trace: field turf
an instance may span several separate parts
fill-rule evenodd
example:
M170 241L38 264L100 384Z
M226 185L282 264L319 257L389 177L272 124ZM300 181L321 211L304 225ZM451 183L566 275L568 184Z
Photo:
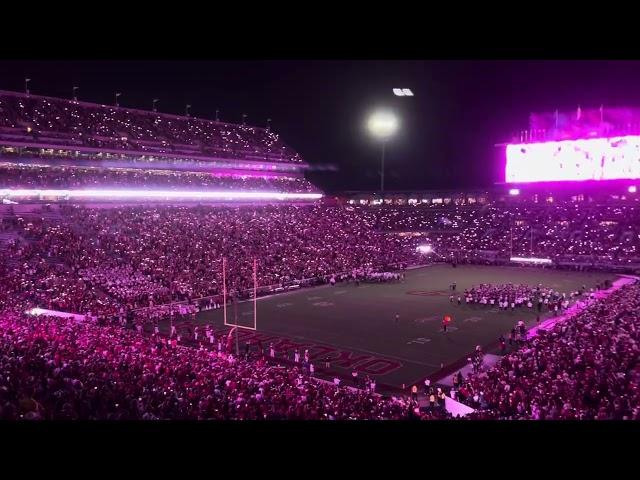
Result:
M401 283L361 284L346 283L303 289L257 300L257 332L239 330L241 351L248 340L255 346L260 340L265 348L274 343L278 359L291 359L295 348L302 353L307 347L319 376L349 378L352 369L375 376L382 389L394 389L417 382L468 356L477 345L488 346L502 334L506 334L519 319L534 325L537 309L523 307L504 313L488 306L449 303L449 285L456 281L458 294L479 283L513 283L540 284L567 293L584 285L589 288L602 281L615 278L612 274L575 272L523 267L503 267L434 265L405 272L405 281ZM236 312L230 306L227 311L227 323L233 323L236 316L240 325L253 325L253 301L238 304ZM215 332L227 332L229 328L223 326L222 309L200 312L196 318L196 325L213 324ZM442 333L441 322L444 315L452 315L449 333ZM325 370L325 361L328 357L331 367ZM395 322L396 313L401 317ZM541 319L547 315L544 309Z

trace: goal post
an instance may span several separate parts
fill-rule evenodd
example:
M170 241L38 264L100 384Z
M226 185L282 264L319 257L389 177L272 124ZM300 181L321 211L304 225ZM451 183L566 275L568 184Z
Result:
M224 326L235 327L242 329L256 331L257 329L257 259L253 258L253 298L251 303L253 304L253 320L252 325L244 325L239 323L237 319L237 308L239 303L245 304L249 301L239 302L237 299L237 291L235 291L236 295L232 296L234 318L230 322L228 317L227 302L228 293L227 290L227 259L223 257L222 261L223 293L223 314Z

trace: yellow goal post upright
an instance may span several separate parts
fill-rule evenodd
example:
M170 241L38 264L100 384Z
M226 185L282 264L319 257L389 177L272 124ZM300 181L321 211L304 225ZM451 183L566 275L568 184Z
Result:
M253 326L243 325L237 323L229 322L227 314L227 281L226 277L227 263L227 259L223 257L222 262L223 293L223 314L224 326L235 327L248 330L257 331L257 258L253 259ZM234 309L236 308L237 298L233 298L234 305ZM237 322L237 317L234 321Z

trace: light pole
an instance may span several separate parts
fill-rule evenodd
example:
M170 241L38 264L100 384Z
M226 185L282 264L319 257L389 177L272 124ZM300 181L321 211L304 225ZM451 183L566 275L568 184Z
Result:
M216 109L215 112L215 121L218 122L219 120L219 109Z
M186 117L189 117L190 115L189 110L190 112L191 105L187 104L185 109L185 113Z
M157 112L157 108L156 105L159 100L159 99L155 98L157 99L153 99L152 108L153 112Z
M245 126L245 122L247 115L248 114L242 114L242 125Z
M380 186L381 193L384 193L384 166L386 142L394 135L398 127L398 119L392 112L384 111L376 111L368 118L367 127L371 135L375 138L380 140L382 144L381 165L380 177L381 181Z
M532 257L533 255L533 228L531 228L530 233L531 233L530 240L530 253Z
M272 121L269 117L267 120L267 125L266 129L268 133L270 130L271 121Z
M387 142L383 141L381 151L382 151L381 158L381 175L380 173L381 179L381 185L380 189L383 194L384 192L384 167L385 151L385 147L386 143Z
M29 87L28 89L29 82L32 80L29 78L25 78L25 92L28 96L30 94Z
M122 95L120 94L122 93L119 92L115 93L115 106L118 107L119 107L119 105L118 98Z
M73 100L77 102L77 93L76 93L79 88L78 86L73 86Z

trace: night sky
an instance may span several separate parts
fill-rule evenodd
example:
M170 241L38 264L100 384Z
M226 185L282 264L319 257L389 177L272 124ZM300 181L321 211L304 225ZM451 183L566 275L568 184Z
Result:
M480 61L361 61L355 60L317 61L222 61L0 61L0 89L23 91L25 75L31 78L31 93L70 98L73 85L78 85L80 100L112 104L115 91L121 92L120 105L151 110L152 98L159 98L158 111L183 115L186 103L192 104L191 115L212 120L219 107L221 120L240 123L242 113L247 113L247 124L263 126L270 117L273 128L313 166L335 165L339 172L315 172L309 177L323 188L330 190L373 190L379 187L380 145L367 136L364 125L367 114L377 106L394 109L401 118L401 132L388 144L386 162L386 188L398 190L486 186L502 180L500 152L493 144L510 139L512 132L527 127L529 112L561 110L607 106L640 106L640 61ZM392 96L393 87L412 88L415 98L403 98Z

